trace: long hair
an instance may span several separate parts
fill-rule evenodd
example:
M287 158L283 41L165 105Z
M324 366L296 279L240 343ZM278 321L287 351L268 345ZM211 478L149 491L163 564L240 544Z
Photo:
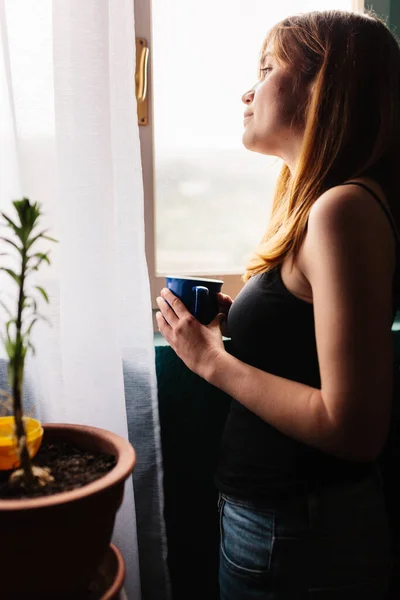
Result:
M274 54L278 61L295 69L298 74L295 89L311 81L312 91L303 112L304 133L298 162L294 175L284 164L277 182L273 201L271 218L266 232L250 260L242 279L246 281L255 274L267 271L282 263L288 252L296 257L306 233L308 217L312 205L324 191L349 179L362 176L372 177L381 185L389 204L396 223L400 230L400 49L397 41L384 22L372 12L360 13L340 11L316 11L287 18L273 27L267 35L260 52L260 64L269 42L273 42Z

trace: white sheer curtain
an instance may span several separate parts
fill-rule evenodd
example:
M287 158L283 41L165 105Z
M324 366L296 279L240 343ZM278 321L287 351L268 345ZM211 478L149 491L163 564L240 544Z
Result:
M134 87L135 43L133 1L128 0L0 0L1 22L0 72L0 209L12 213L11 200L25 196L42 203L46 215L44 224L61 243L52 249L53 263L39 274L40 282L49 293L51 304L47 311L54 327L37 326L35 343L38 355L29 361L27 372L37 406L38 416L44 421L77 422L107 428L126 437L129 433L137 454L137 465L134 475L136 510L131 479L126 484L125 499L116 524L115 541L123 552L127 565L126 589L129 600L140 599L139 561L143 598L158 600L170 597L165 563L166 547L162 514L161 467L150 297L144 249L143 194L139 138Z

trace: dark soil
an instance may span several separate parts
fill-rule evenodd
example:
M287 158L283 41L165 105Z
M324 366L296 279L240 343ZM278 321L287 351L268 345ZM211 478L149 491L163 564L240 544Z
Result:
M6 499L29 498L47 496L79 488L100 478L112 469L117 464L114 456L102 453L96 453L79 449L64 442L56 443L47 443L43 442L33 461L37 466L50 468L54 481L43 487L39 487L28 492L20 487L11 487L7 482L12 471L0 471L0 499Z

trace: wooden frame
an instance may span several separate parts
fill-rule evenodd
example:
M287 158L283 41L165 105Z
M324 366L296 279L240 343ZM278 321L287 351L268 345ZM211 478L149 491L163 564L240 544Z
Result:
M165 285L165 274L156 273L155 246L155 213L154 192L155 188L153 143L154 139L153 121L152 82L152 55L151 51L152 45L152 25L151 0L134 0L135 12L135 34L137 41L136 45L144 43L150 50L147 54L145 63L147 68L146 91L146 122L143 122L142 106L140 106L139 124L140 126L141 154L143 173L144 197L145 247L150 283L154 331L158 330L154 317L157 310L156 299L160 291ZM220 279L224 280L223 292L232 297L236 297L243 285L241 274L204 273L200 276ZM364 0L352 0L352 10L364 11ZM137 90L140 81L143 81L143 73L137 74L136 81ZM136 62L143 65L144 59Z

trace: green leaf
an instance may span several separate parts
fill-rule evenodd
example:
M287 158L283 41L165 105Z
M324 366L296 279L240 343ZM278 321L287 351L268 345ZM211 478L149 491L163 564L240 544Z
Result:
M31 256L28 260L35 257L39 257L35 265L31 266L32 267L27 268L27 273L30 271L38 271L40 266L43 261L46 261L50 266L50 261L48 257L48 253L44 254L38 253L36 254Z
M11 360L13 360L15 352L15 345L11 339L9 337L8 332L6 338L3 333L0 333L0 337L6 350L6 352L11 362Z
M46 323L52 327L52 323L48 318L43 315L36 312L35 315L38 319L45 321Z
M17 249L19 253L22 253L22 250L16 243L9 239L4 237L0 237L0 241L1 240L11 245Z
M18 307L20 311L19 317L13 319L13 314L4 302L0 300L0 307L4 308L10 318L6 324L4 334L0 336L9 357L9 375L14 383L22 386L25 358L29 348L35 355L35 349L29 338L35 323L39 320L45 321L51 325L51 321L37 311L38 303L36 297L25 295L25 280L30 272L37 271L42 262L47 262L50 266L49 252L37 252L29 256L29 250L38 239L45 239L54 243L59 241L47 235L48 230L44 229L36 234L35 229L41 215L41 205L30 201L25 197L21 200L14 200L13 204L19 218L19 224L17 219L12 219L2 212L4 222L0 222L0 227L11 228L21 242L15 241L9 236L0 237L5 243L10 245L20 253L21 273L17 273L18 269L0 267L0 270L5 271L17 283L19 290L19 296ZM49 298L44 288L40 286L34 286L48 304ZM0 256L14 257L12 253L1 252ZM28 264L32 259L32 267Z
M15 354L15 346L11 340L6 340L5 345L6 351L11 361L14 358Z
M39 239L42 238L46 238L47 240L46 235L45 235L48 230L47 228L40 233L34 236L34 237L27 240L26 250L28 251L33 244Z
M6 324L6 332L9 340L10 338L10 336L9 329L12 324L16 324L16 322L17 322L15 318L11 318Z
M49 258L49 252L45 253L36 253L28 257L28 261L34 258L40 259L37 262L36 266L38 266L42 261L46 261L49 265L51 264Z
M15 378L15 371L12 363L10 359L10 361L8 367L8 377L11 388L13 386L13 382Z
M37 262L36 265L29 267L26 268L26 274L28 274L33 271L37 271L39 270L38 267L39 266Z
M31 204L28 198L24 198L21 200L16 200L12 202L18 214L20 222L20 226L18 226L5 215L3 215L8 221L10 226L12 227L25 248L28 239L33 229L40 214L40 209L38 203Z
M18 286L20 286L21 280L19 275L18 275L11 269L3 267L0 267L0 270L2 270L8 273L16 282Z
M36 354L36 350L33 344L29 341L28 344L28 346L32 351L33 356L37 355Z
M11 311L4 302L5 301L0 300L0 307L1 305L10 317L12 316L12 315Z
M59 240L56 239L46 235L43 235L42 238L56 243L59 243Z
M8 223L11 228L18 234L20 229L5 213L1 213L1 214L3 217Z
M31 231L40 215L40 205L36 203L31 204L30 200L25 197L21 200L13 201L13 204L17 211L22 225Z
M40 292L47 303L49 303L49 298L46 292L43 288L39 286L35 286L36 289Z
M24 336L29 336L31 332L33 326L38 320L38 318L34 318L32 322L30 324Z

